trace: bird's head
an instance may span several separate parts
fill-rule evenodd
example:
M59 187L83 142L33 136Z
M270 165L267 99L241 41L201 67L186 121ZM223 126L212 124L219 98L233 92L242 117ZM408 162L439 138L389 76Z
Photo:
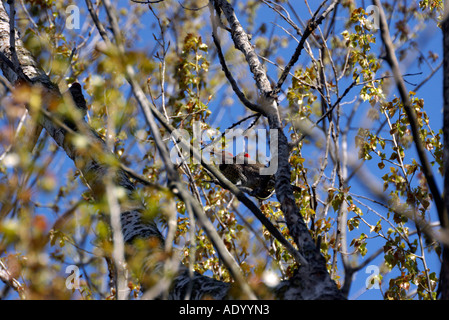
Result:
M237 164L244 164L249 163L250 159L251 159L249 154L245 152L241 152L235 156L235 160Z

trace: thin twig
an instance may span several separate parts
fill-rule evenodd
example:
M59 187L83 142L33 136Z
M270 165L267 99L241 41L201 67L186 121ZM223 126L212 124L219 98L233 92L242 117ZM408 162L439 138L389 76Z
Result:
M28 111L29 110L25 109L24 113L21 118L19 122L16 130L14 135L14 139L16 139L17 138L28 115ZM10 151L13 145L14 144L11 144L7 146L2 154L0 154L0 160L1 162Z
M435 73L439 71L439 70L442 66L443 65L443 61L441 61L441 63L434 69L432 71L424 80L413 88L414 93L415 92L421 88L424 84L432 78Z
M143 1L137 0L131 0L132 2L140 4L153 4L162 2L165 0L147 0Z
M208 5L208 3L200 7L194 8L189 8L185 6L179 1L178 2L179 4L183 9L193 11L199 11L207 7Z
M106 44L110 45L110 40L103 25L99 19L97 14L94 9L91 0L85 0L87 8L94 23L103 40Z

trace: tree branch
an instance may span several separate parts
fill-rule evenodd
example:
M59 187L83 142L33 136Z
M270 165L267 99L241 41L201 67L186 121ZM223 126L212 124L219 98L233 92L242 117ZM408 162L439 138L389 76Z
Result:
M232 75L228 68L222 51L220 42L218 38L217 22L218 18L214 15L214 11L212 7L212 3L210 1L209 5L211 22L213 27L212 36L215 45L217 49L217 52L222 69L232 88L242 103L249 109L259 114L261 111L259 106L249 101L244 94L240 89L236 81Z
M26 299L26 295L25 294L23 285L16 279L13 277L3 262L0 259L0 280L18 292L21 299Z

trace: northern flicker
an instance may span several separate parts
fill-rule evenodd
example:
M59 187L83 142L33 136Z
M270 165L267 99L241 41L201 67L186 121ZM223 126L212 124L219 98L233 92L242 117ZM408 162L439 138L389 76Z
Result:
M274 192L274 185L275 181L273 175L261 175L259 170L266 166L259 162L249 163L250 159L248 154L243 152L235 156L225 151L221 151L221 162L219 165L219 169L228 180L237 185L249 190L251 195L261 200L265 200L272 196Z
M83 94L81 85L77 82L74 82L69 89L69 90L77 108L80 110L82 118L86 115L87 109L87 104Z

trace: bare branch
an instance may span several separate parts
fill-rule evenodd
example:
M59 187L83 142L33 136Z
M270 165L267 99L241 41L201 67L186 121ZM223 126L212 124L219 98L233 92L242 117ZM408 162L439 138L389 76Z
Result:
M103 25L99 19L97 14L94 9L91 0L85 0L87 8L94 23L103 40L106 44L110 45L110 40ZM164 0L160 0L162 1Z
M10 51L12 59L12 61L15 66L19 66L20 64L17 55L15 45L15 40L16 36L15 29L15 12L16 14L15 7L15 1L13 0L8 0L7 2L9 5L10 10L9 11L9 15L10 31L9 35L10 41Z
M263 66L260 62L254 49L249 40L249 38L236 16L233 7L227 1L214 1L215 6L217 13L217 7L223 12L227 19L231 29L231 34L235 47L243 53L245 58L254 77L257 86L262 96L268 96L272 89Z

